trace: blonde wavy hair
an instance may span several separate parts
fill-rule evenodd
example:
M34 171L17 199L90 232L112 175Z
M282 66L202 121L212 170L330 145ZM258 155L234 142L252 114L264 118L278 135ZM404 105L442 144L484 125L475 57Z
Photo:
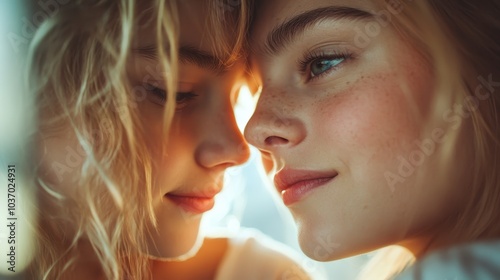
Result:
M179 38L177 7L175 0L155 0L145 1L125 0L74 0L61 7L58 13L46 20L38 29L31 43L29 53L29 86L35 95L39 118L38 131L42 138L63 134L76 139L83 157L76 185L77 200L63 195L54 184L45 178L41 166L35 180L39 188L39 220L36 226L37 244L34 261L29 272L34 279L58 279L70 270L76 259L74 251L83 236L88 241L101 264L102 271L106 279L147 279L151 277L148 267L148 257L140 252L146 245L146 222L156 224L152 203L151 187L153 178L149 153L141 134L140 120L126 72L126 64L131 51L133 35L137 26L140 9L146 7L155 23L159 61L166 71L166 88L168 93L164 117L166 134L174 111L177 74ZM206 32L221 63L230 63L241 57L248 20L249 6L246 1L211 0ZM64 226L52 219L49 208L58 213L64 213L67 222L72 223L77 230L74 234L67 231ZM64 208L69 204L75 205L72 211Z
M390 24L396 31L421 49L433 65L436 75L437 91L436 103L440 96L448 95L446 100L461 102L475 98L476 90L484 80L500 81L500 21L497 16L500 12L500 1L494 0L464 1L440 0L430 0L414 1L398 1L402 5L399 13L393 15ZM472 183L469 187L468 201L451 221L453 227L451 231L440 233L430 243L448 246L500 237L500 176L500 128L499 115L497 109L500 105L500 89L484 88L482 92L488 92L489 97L479 101L479 105L476 110L471 110L471 121L473 129L469 134L473 140L474 164L472 164ZM392 279L406 267L410 266L415 260L414 256L408 251L398 246L390 246L379 251L361 273L358 279ZM380 0L380 7L388 7L396 1ZM461 152L460 147L450 145L454 153Z

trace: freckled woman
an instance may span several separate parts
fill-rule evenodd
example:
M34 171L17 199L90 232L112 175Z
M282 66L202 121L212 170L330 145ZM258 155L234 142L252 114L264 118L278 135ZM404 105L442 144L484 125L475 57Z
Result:
M477 275L499 276L499 250L488 251L483 248L499 248L498 241L485 245L479 243L500 238L499 122L498 114L500 83L500 40L499 1L480 1L472 3L461 1L292 1L258 1L250 39L252 51L251 63L256 80L262 84L262 91L255 113L246 129L245 136L249 142L274 159L277 172L274 183L298 224L301 248L311 258L327 261L348 257L391 245L400 245L383 252L366 271L365 279L390 279L415 260L420 261L406 273L429 273L429 277L457 275L469 279L482 279ZM460 255L469 257L472 268L459 268ZM443 261L439 254L446 254L453 250L451 261ZM328 240L332 247L326 248L317 240ZM445 274L433 274L438 268Z

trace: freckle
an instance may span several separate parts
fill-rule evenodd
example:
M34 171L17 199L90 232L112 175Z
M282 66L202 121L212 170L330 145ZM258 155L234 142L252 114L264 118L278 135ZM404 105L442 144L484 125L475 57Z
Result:
M363 210L366 210L368 208L367 205L364 205L363 208Z

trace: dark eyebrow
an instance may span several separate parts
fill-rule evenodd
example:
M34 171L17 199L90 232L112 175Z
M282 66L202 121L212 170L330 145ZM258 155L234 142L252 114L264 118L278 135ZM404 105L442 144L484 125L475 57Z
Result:
M368 12L348 7L339 7L331 6L307 11L295 16L279 25L272 30L267 37L266 43L263 47L263 51L269 55L277 55L284 49L285 45L292 41L301 34L304 33L307 28L327 19L334 20L348 19L353 20L365 20L374 18L374 15Z
M191 63L201 68L206 69L218 74L223 73L227 71L227 67L221 60L209 53L190 46L183 46L179 48L179 61L185 63ZM146 58L153 60L158 60L157 50L156 46L147 46L138 48L132 50Z

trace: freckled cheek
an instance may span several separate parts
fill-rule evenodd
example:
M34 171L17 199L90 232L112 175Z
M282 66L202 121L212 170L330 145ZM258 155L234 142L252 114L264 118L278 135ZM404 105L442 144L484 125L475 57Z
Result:
M408 148L409 144L418 137L418 130L415 123L409 115L408 103L397 89L374 90L370 87L342 93L342 96L333 96L323 99L317 109L311 111L314 116L313 123L317 124L315 131L316 135L323 135L320 145L331 148L335 156L347 164L362 164L375 163L379 166L385 163L389 164L396 159L397 154Z

